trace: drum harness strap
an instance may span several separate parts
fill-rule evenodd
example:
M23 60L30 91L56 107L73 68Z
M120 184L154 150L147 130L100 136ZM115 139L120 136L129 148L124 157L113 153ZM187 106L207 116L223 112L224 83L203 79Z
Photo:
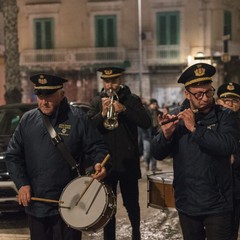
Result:
M53 144L58 147L58 148L63 155L66 160L70 165L72 168L72 170L76 170L78 175L79 176L80 176L79 165L72 156L71 154L64 143L63 144L63 140L60 135L58 135L50 122L48 117L40 111L41 113L42 118L45 125L48 131L51 138Z

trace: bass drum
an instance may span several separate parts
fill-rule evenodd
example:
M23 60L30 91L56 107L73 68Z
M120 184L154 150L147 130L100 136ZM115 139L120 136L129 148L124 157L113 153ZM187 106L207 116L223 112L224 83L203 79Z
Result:
M148 187L147 191L148 195L148 206L155 208L175 208L174 191L172 184L173 182L173 172L163 172L163 173L148 175L147 179L148 183Z
M91 232L95 232L104 227L116 212L116 198L113 193L110 187L98 181L86 176L82 176L75 179L68 184L64 189L60 197L59 206L60 215L67 225L77 230Z

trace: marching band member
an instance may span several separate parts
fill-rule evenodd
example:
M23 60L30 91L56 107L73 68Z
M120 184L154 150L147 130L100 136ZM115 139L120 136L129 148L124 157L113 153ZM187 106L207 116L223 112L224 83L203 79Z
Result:
M123 80L122 76L124 69L113 67L105 67L97 70L101 73L101 77L103 81L103 89L99 96L96 96L91 102L91 106L88 114L101 133L103 134L104 139L109 146L112 163L112 169L110 175L106 177L105 182L110 185L116 196L117 194L117 185L119 184L123 200L123 204L127 211L132 228L132 240L141 240L140 229L140 217L139 196L138 181L141 177L140 165L138 147L138 138L137 127L148 128L151 126L151 120L142 104L141 100L137 95L133 94L127 86L122 84ZM116 220L114 216L109 222L104 229L104 240L116 240Z
M60 217L57 205L39 201L31 201L32 197L58 200L64 188L76 175L76 169L73 170L58 148L54 145L46 127L43 122L42 113L46 116L61 139L73 157L80 166L80 171L82 166L84 154L88 154L95 162L95 167L96 173L94 177L99 180L106 176L106 168L100 164L108 152L108 149L97 129L92 124L85 113L79 108L70 106L68 102L63 89L63 85L67 80L60 77L44 74L36 74L29 79L34 83L34 89L37 96L38 108L32 110L25 113L21 119L9 143L6 158L6 162L10 175L18 189L18 202L24 206L29 219L29 224L31 240L77 240L81 239L81 232L68 227L66 223Z
M229 160L232 153L236 147L239 135L238 127L235 114L228 109L224 110L219 106L214 104L214 94L215 90L212 85L212 77L217 70L211 65L203 63L197 63L186 69L181 75L177 82L185 85L185 100L180 112L176 115L167 114L160 120L161 132L153 139L153 154L156 159L162 160L170 154L173 156L173 161L174 179L173 183L175 198L175 205L179 215L180 224L184 240L231 240L231 214L233 209L232 198L231 165ZM162 124L167 120L168 124Z
M236 240L238 239L238 235L240 218L240 153L238 148L238 151L233 154L232 154L231 158L232 162L233 184L233 222L232 226L233 230L233 235L232 240ZM217 92L218 99L216 100L217 104L218 104L226 108L228 108L237 113L238 123L240 128L240 85L237 83L231 82L230 82L222 84L218 89Z

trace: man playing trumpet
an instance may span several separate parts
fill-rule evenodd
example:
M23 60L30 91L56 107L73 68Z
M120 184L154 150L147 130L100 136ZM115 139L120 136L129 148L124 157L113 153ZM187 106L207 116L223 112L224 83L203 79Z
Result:
M104 137L104 139L109 146L112 163L112 170L110 174L106 179L106 183L111 186L113 191L117 196L117 185L119 184L125 208L126 207L132 228L132 240L140 240L140 215L139 198L138 181L141 177L138 144L138 134L137 127L148 129L151 125L151 119L143 106L141 100L137 95L133 94L127 86L123 84L123 76L122 76L124 69L113 67L105 67L97 70L101 73L101 77L103 81L103 88L99 96L96 96L91 102L91 107L88 114ZM104 240L115 240L116 220L114 216L104 229ZM113 127L109 128L109 124L114 121ZM115 92L113 97L109 92ZM112 115L112 119L108 117Z
M162 160L170 154L173 156L174 178L173 184L175 196L175 203L179 218L184 240L203 240L207 239L216 240L231 240L231 213L233 208L232 199L231 172L231 165L229 159L237 144L239 137L238 127L235 114L228 109L224 110L219 106L214 104L214 89L212 85L212 77L216 71L214 67L208 64L200 63L191 66L184 71L177 82L184 84L186 98L176 119L171 121L176 115L166 114L160 122L162 131L153 139L153 154L156 159ZM162 124L162 122L169 120L168 124ZM194 113L195 109L199 112Z

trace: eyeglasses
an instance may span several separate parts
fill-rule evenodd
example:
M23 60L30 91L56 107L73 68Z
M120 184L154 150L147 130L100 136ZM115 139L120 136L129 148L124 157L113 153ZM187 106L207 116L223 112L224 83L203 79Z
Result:
M193 93L188 90L186 90L198 100L201 100L202 99L204 95L208 98L210 98L214 96L215 90L213 87L212 89L205 92L201 92Z
M221 98L221 99L224 103L225 104L229 105L238 104L240 101L240 99L231 98L233 99L225 98Z

